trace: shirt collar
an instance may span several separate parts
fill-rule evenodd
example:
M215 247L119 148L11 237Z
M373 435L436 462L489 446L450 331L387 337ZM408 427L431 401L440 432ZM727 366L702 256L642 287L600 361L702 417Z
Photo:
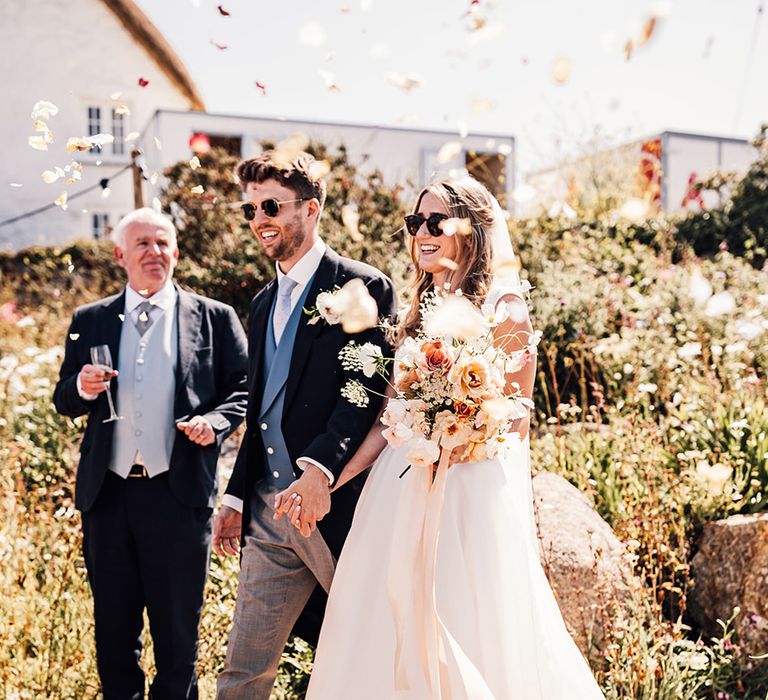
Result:
M126 313L130 313L138 307L143 301L149 301L152 305L163 309L164 311L172 307L176 299L176 288L170 278L160 290L150 297L146 298L141 295L128 284L126 287L125 304Z
M328 246L319 237L312 247L291 269L289 273L283 273L278 263L276 266L276 271L278 285L283 276L287 276L303 288L311 279L317 270Z

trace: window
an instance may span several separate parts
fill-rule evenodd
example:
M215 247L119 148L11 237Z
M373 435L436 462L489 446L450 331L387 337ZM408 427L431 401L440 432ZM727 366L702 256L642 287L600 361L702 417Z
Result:
M98 240L105 238L110 232L108 213L92 213L92 237Z
M237 157L241 157L242 145L242 138L239 136L234 136L218 135L208 134L211 148L222 148L229 154Z
M97 106L90 106L88 109L88 136L93 136L101 132L101 109ZM99 145L92 150L97 153L101 153L102 149Z
M506 192L507 188L506 177L506 157L499 153L485 153L474 151L466 151L466 169L470 175L485 185L498 200L502 207L506 207Z
M114 141L112 145L112 153L115 155L123 155L125 152L125 115L117 112L116 108L112 108L112 134L114 137Z

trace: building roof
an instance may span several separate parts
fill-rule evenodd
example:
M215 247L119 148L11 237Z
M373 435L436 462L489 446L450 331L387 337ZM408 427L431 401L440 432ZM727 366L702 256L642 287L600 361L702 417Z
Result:
M126 28L137 43L143 47L152 59L190 103L190 108L196 110L205 110L205 106L197 88L179 57L168 42L154 25L132 0L101 0Z

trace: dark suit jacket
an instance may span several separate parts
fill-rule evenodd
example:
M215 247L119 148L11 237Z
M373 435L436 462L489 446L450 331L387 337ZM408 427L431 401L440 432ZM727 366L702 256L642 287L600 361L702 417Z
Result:
M191 507L214 507L216 500L216 467L222 442L244 419L247 400L247 355L245 334L233 308L221 303L177 288L178 346L174 408L174 421L186 420L195 415L205 415L216 432L216 442L208 446L198 446L177 431L170 462L169 479L171 490L182 503ZM76 508L87 512L96 500L107 472L111 455L114 423L102 423L109 414L107 397L103 394L93 401L84 401L77 392L76 379L82 366L90 362L90 346L102 344L109 345L115 368L117 368L125 293L78 308L75 312L68 332L64 359L54 394L54 404L60 413L72 417L88 414L89 418L82 444L76 482ZM110 383L115 397L119 384L119 376Z
M303 315L297 332L286 388L282 428L296 477L302 475L295 463L299 457L309 457L324 465L337 477L357 449L378 415L383 400L372 394L367 408L356 407L339 394L348 378L358 379L383 395L386 388L385 380L378 376L367 380L362 374L343 371L338 352L352 339L359 343L372 342L382 347L385 357L391 355L382 330L377 328L354 335L344 334L341 325L330 325L322 320L310 326L308 315ZM265 476L267 467L258 422L263 390L263 356L267 325L277 285L273 279L254 299L251 305L248 328L249 356L249 386L247 428L226 493L243 499L243 537L250 521L250 500L256 483ZM314 307L317 294L342 286L353 278L361 278L378 305L380 317L393 320L396 310L396 294L391 280L373 267L340 256L328 247L307 295L306 307ZM350 527L356 504L365 479L365 473L333 493L330 513L317 525L333 554L338 557ZM312 602L295 631L310 642L316 641L325 600L319 597Z

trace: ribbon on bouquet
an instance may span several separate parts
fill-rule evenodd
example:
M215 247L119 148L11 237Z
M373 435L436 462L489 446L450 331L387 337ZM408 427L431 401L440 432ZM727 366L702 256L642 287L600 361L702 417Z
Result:
M426 474L426 485L421 482L410 485L418 489L422 486L421 499L416 502L424 509L415 508L416 503L406 499L407 513L398 518L393 538L395 546L402 547L408 542L415 542L415 546L403 560L401 569L390 570L389 586L390 604L394 618L396 634L395 665L395 690L399 692L412 690L408 675L408 660L415 655L407 648L410 637L406 627L412 622L412 631L423 676L426 682L431 700L493 700L494 696L480 673L442 622L437 607L435 593L437 553L451 450L442 450L434 478ZM452 687L446 694L448 666L452 662L455 676L461 677L461 688ZM412 614L409 615L407 601L412 601Z

